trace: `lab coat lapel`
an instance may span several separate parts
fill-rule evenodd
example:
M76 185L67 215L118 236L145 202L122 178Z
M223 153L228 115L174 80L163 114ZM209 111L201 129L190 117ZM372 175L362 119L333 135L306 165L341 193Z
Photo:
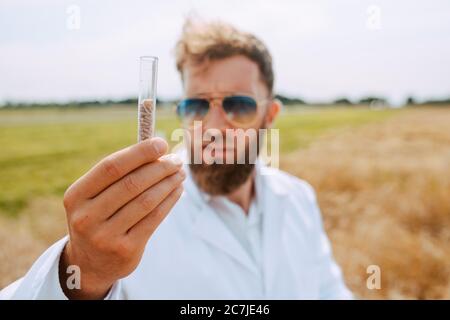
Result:
M222 251L253 272L257 272L255 264L242 246L223 222L211 208L206 205L196 214L197 218L194 224L196 234L205 241Z
M195 205L195 210L192 211L194 232L204 241L227 254L240 264L253 272L257 272L257 270L254 262L228 228L207 203L203 199L198 188L189 173L185 182L185 189L191 199ZM186 172L190 172L188 168L185 168Z

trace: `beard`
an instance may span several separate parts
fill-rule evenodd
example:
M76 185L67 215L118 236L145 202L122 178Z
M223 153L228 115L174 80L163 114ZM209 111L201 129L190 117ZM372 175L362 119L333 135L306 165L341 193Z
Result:
M245 183L247 181L254 171L256 158L259 154L262 140L257 133L257 140L252 142L257 144L255 149L257 150L255 159L250 159L250 141L245 147L245 159L244 163L223 164L217 163L206 164L203 160L201 164L195 164L192 158L193 152L191 145L191 160L189 163L190 171L194 181L201 190L211 195L225 195L229 194ZM265 128L265 125L261 125L260 129ZM233 159L237 159L237 155L235 154Z
M213 195L225 195L229 194L240 186L245 183L254 170L255 163L235 164L219 164L215 163L211 164L191 164L189 166L194 180L199 188L206 193Z

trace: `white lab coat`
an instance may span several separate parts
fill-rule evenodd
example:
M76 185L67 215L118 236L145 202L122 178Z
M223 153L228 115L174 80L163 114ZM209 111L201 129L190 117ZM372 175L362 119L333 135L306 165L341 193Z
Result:
M184 183L185 191L178 202L150 239L139 265L133 273L115 283L106 298L111 299L344 299L353 297L345 285L339 268L333 258L329 242L323 228L320 214L313 189L304 181L275 169L258 165L257 172L261 185L263 212L263 225L262 244L263 250L262 279L254 262L223 222L202 199L196 186L189 175ZM50 247L33 265L26 275L0 292L0 299L66 299L58 281L58 263L60 254L68 238L65 237Z

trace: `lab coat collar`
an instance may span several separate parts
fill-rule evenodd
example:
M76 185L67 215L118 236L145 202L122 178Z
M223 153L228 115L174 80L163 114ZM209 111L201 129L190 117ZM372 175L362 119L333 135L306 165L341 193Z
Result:
M228 228L209 205L207 199L209 197L199 190L190 173L188 168L186 168L187 173L187 178L185 182L185 190L194 202L197 210L192 210L193 224L194 232L203 240L223 251L252 272L257 272L256 266L249 255L230 231Z

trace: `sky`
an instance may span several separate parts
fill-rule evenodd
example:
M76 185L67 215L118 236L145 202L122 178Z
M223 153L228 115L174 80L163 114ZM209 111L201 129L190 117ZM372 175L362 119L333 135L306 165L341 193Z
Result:
M355 0L270 1L246 0L211 1L203 0L104 1L58 0L0 0L0 103L7 101L38 102L101 99L118 99L137 97L138 85L139 55L159 56L157 96L163 99L178 98L182 93L182 87L175 66L173 49L186 16L200 17L205 20L222 20L254 34L264 41L273 55L275 75L275 92L317 103L346 96L355 100L368 95L386 96L393 104L400 104L411 94L419 100L450 97L450 0L381 0L377 1Z

